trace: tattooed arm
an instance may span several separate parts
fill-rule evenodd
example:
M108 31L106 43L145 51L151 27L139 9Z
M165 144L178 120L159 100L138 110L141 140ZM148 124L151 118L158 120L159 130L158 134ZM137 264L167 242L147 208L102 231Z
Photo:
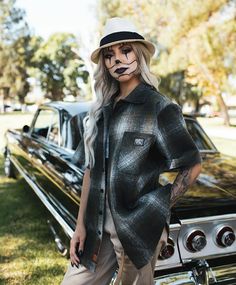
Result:
M198 163L196 164L190 168L184 169L179 172L173 184L171 191L171 199L170 206L172 207L176 202L187 190L196 180L201 171L201 165L202 164Z

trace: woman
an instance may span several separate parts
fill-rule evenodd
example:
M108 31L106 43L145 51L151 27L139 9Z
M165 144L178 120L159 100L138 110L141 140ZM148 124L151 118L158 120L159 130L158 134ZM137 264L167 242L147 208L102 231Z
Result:
M101 40L100 45L92 54L91 60L98 65L95 74L95 88L97 99L84 121L84 140L80 144L76 152L75 162L85 167L80 206L76 228L71 242L70 251L71 263L61 285L98 285L109 284L118 264L119 268L116 284L129 285L153 285L153 275L155 263L161 248L167 240L170 209L176 201L196 179L200 172L201 166L201 158L198 150L187 130L180 107L157 91L158 83L156 79L149 71L149 61L155 50L154 45L143 38L128 20L120 18L112 18L106 22L104 35ZM160 173L178 168L179 172L173 184L169 183L163 187L158 181Z

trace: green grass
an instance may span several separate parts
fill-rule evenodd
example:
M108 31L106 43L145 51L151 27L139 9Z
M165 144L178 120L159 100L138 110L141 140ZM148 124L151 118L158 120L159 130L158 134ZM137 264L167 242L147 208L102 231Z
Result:
M67 259L60 256L56 249L54 241L46 223L47 217L47 211L43 206L31 188L25 183L23 179L17 180L5 178L3 175L2 162L2 156L0 162L0 227L0 284L41 285L60 284L66 269L68 263Z

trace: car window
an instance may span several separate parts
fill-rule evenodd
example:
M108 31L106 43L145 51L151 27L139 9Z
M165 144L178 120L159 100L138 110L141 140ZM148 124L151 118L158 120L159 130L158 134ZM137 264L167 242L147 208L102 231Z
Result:
M68 122L66 127L67 133L67 140L65 146L67 148L75 151L80 142L82 138L83 134L83 118L85 117L86 113L87 112L82 112L84 113L81 113L72 117Z
M192 137L199 150L216 150L216 149L210 139L198 124L198 123L192 120L186 120L187 129Z
M59 121L59 117L58 113L54 112L53 113L51 120L51 125L49 129L48 137L47 138L50 142L55 144L60 145L60 138Z
M32 135L39 136L37 137L47 138L47 137L51 122L51 120L53 113L51 110L40 110L32 128Z
M59 114L56 112L52 110L40 110L32 128L32 135L49 141L54 144L60 145L60 139L59 118Z

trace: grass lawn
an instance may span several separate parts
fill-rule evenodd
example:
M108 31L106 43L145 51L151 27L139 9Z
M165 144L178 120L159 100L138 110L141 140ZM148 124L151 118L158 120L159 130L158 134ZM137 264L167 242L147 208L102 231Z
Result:
M4 178L2 164L3 157L0 157L0 246L0 285L6 284L11 285L53 285L60 284L68 263L67 259L60 256L56 249L55 243L46 223L47 217L47 212L30 187L22 179L18 180Z

